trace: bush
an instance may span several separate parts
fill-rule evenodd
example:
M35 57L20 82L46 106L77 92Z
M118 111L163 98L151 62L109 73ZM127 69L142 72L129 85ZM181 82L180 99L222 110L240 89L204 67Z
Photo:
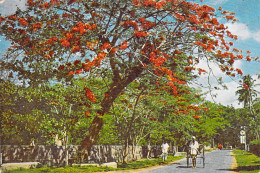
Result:
M253 140L255 141L251 141L250 144L250 152L258 156L259 158L260 156L260 140Z

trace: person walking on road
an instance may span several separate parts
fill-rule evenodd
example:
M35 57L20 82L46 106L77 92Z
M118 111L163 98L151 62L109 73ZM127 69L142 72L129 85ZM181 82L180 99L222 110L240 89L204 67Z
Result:
M220 143L218 146L219 150L223 149L222 148L222 145Z
M165 144L164 142L161 146L162 150L162 155L163 161L166 161L167 159L168 152L169 146L167 142Z
M190 149L193 166L193 168L196 168L196 159L198 152L199 145L197 141L196 142L196 137L194 136L192 136L192 140L189 145Z

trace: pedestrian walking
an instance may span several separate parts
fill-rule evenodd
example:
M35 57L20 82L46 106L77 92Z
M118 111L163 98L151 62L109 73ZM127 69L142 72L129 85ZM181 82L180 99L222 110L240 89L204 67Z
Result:
M147 148L148 152L147 155L147 159L150 159L151 157L151 151L152 147L151 147L150 143L148 143Z
M162 150L162 155L163 161L166 161L167 159L168 152L169 146L167 142L165 144L164 142L161 146Z

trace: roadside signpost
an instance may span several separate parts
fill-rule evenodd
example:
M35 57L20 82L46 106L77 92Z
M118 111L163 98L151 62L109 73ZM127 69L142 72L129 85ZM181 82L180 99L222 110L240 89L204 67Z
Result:
M245 130L242 129L240 132L240 143L245 145L245 152L246 150L246 135Z

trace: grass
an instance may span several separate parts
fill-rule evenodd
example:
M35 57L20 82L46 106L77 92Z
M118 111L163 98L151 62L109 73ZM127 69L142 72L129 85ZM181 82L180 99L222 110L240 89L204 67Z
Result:
M121 170L125 170L136 169L149 167L159 165L166 164L170 162L172 162L178 160L179 160L185 156L168 156L167 159L167 161L163 161L162 158L152 159L144 159L131 162L125 165L121 163L118 164L118 169Z
M50 173L77 173L96 172L104 172L120 170L127 170L144 168L159 165L166 164L174 161L179 160L185 156L168 156L167 161L163 161L162 158L148 159L143 159L135 161L130 162L126 164L118 163L118 168L105 167L99 166L101 167L93 166L71 166L56 168L58 167L50 167L44 166L40 168L36 168L26 169L22 168L13 170L8 170L3 172L8 173L45 173L43 172Z
M260 158L257 156L251 153L241 150L233 150L234 152L237 163L237 167L238 166L235 170L241 173L249 173L254 172L259 173L260 171Z

